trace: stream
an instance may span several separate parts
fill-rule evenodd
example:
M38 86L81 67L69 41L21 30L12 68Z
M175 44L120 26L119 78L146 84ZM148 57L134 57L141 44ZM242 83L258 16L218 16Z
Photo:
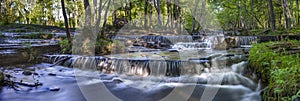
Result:
M14 86L5 86L1 88L0 101L98 101L116 101L120 100L129 101L154 101L158 100L195 101L261 101L260 95L261 89L258 78L246 68L247 64L247 52L251 46L250 44L257 41L257 37L253 36L247 37L237 37L234 47L229 49L219 48L226 38L225 36L208 36L198 43L194 41L193 37L183 36L179 37L167 36L163 38L155 36L143 36L148 44L152 45L158 42L154 41L165 42L164 45L168 42L173 43L167 48L152 49L148 47L136 46L125 47L128 52L124 53L115 52L112 54L104 56L88 56L57 54L50 54L46 52L39 57L40 61L29 65L24 65L21 63L17 65L6 65L10 63L1 63L1 69L4 73L10 75L8 79L14 83ZM18 40L7 38L1 44L2 49L0 50L1 57L13 56L18 53L17 48L22 46L23 42L31 42L33 46L49 46L57 44L57 40L24 39ZM114 39L129 40L140 36L123 37L119 36Z

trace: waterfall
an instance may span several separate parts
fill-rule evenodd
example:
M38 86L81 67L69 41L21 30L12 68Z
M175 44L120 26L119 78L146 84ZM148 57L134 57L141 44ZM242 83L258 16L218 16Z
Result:
M121 35L119 36L115 36L111 39L122 41L128 40L132 40L135 41L136 39L141 40L147 42L152 42L165 43L169 43L174 44L180 42L193 42L193 37L190 35L175 35L177 36L171 35L162 36L150 35L143 36L141 35Z
M182 50L189 49L211 49L211 43L209 42L178 42L180 43L176 43L176 44L172 46L172 48L177 49L184 49Z
M72 55L46 55L45 58L47 58L45 62L52 63L55 65L60 65L70 67L74 67L82 69L86 69L99 70L106 73L113 73L130 75L147 76L168 76L175 77L183 75L198 75L202 73L204 69L208 67L207 63L210 61L199 61L195 62L195 60L160 60L138 59L114 59L102 57L88 57Z
M130 75L147 76L168 76L175 77L183 75L199 75L204 72L210 72L205 69L212 69L212 72L217 71L227 72L229 68L223 66L230 66L234 72L242 72L244 67L245 67L245 63L240 61L244 61L244 57L237 55L224 54L224 55L211 56L204 58L197 58L185 60L156 60L144 58L145 59L139 58L130 58L132 59L124 58L109 58L96 56L90 57L81 56L73 55L47 55L44 57L48 58L46 62L52 63L55 65L60 65L70 67L74 67L82 69L88 69L97 70L101 71L105 73L113 73Z
M258 36L239 36L235 37L235 38L237 42L238 47L239 46L244 45L251 45L253 43L257 43L258 38L256 37Z

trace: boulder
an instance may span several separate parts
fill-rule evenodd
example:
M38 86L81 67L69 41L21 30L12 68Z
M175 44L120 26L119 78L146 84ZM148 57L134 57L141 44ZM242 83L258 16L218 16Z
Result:
M26 76L32 75L34 73L30 72L32 71L26 70L25 71L24 70L22 74Z
M214 49L221 50L225 50L226 49L238 47L237 42L237 40L233 37L226 37L222 42L215 45L214 48Z

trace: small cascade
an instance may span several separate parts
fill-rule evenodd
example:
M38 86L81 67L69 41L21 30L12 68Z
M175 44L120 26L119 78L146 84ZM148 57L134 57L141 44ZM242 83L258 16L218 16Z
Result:
M248 63L244 61L241 62L237 64L233 64L231 67L233 71L237 73L242 74L244 73L244 70Z
M189 49L211 49L211 43L209 42L178 42L180 43L176 43L176 44L172 46L172 48L177 49L184 49L182 50Z
M151 42L164 43L169 43L174 44L180 42L193 42L193 37L190 35L181 35L171 36L173 35L168 36L152 35L143 35L145 36L139 35L120 35L112 37L112 39L117 40L122 40L120 41L129 40L137 40L135 39L147 42Z
M189 35L179 35L175 36L164 36L174 44L180 42L193 42L193 37Z
M237 36L239 37L235 37L236 41L237 41L237 45L239 46L244 45L251 45L253 43L257 43L258 38L256 37L258 36Z
M211 43L213 46L214 46L223 42L224 42L225 38L224 36L206 36L206 38L202 41L207 42Z
M175 77L183 75L193 75L197 74L197 75L201 74L204 70L205 68L209 68L210 65L208 65L210 61L209 60L205 61L200 61L190 60L186 61L180 60L160 60L138 59L113 59L101 57L87 57L71 55L46 55L45 57L47 58L45 62L53 63L53 66L58 65L60 65L70 67L74 67L82 69L88 69L99 70L106 73L113 73L130 75L147 76L166 76Z
M214 57L183 60L157 60L137 58L128 59L126 58L112 58L98 57L96 56L92 57L88 57L72 55L47 55L44 57L48 58L46 62L52 63L55 65L60 65L70 67L74 67L82 69L90 69L97 70L101 71L105 73L113 73L130 75L147 76L166 76L175 77L183 75L199 75L204 72L208 73L209 72L213 72L218 71L227 72L231 65L233 72L239 71L243 71L237 69L242 68L245 66L243 62L239 63L244 60L244 57L237 55L224 55Z
M201 69L197 69L196 64L188 61L184 61L164 60L138 60L118 59L112 59L114 60L105 61L101 61L99 65L102 71L110 73L113 72L120 74L134 75L145 76L169 76L173 77L183 75L188 75L200 73L196 71Z
M46 62L51 63L54 65L52 66L59 65L69 67L74 67L82 69L97 69L97 66L100 60L101 61L106 60L104 59L106 58L97 56L93 57L89 57L73 55L45 55L43 60Z
M174 44L180 42L193 42L193 37L189 35L185 35L169 36L156 36L150 35L148 36L142 36L138 38L138 39L142 40L146 42L154 42L165 43L169 43Z

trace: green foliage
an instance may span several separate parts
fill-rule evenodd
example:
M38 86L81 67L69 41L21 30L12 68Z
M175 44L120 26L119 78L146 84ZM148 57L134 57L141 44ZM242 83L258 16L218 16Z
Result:
M299 75L300 67L300 53L289 53L287 50L292 47L299 47L300 45L300 41L297 41L290 40L286 41L278 42L273 42L257 44L253 45L249 53L249 62L251 67L256 73L260 74L261 79L262 77L262 82L267 84L267 87L263 94L264 100L271 101L277 100L290 101L296 96L299 96L300 82L300 73Z
M61 48L61 53L65 54L69 53L68 54L72 53L71 50L71 48L69 44L67 39L62 39L64 40L60 40L59 43L59 44Z
M104 38L98 38L96 42L95 48L97 48L95 50L96 54L102 55L106 55L111 53L112 51L112 49L119 49L119 48L114 48L113 46L113 42L111 40ZM120 48L120 50L121 49L123 48Z

